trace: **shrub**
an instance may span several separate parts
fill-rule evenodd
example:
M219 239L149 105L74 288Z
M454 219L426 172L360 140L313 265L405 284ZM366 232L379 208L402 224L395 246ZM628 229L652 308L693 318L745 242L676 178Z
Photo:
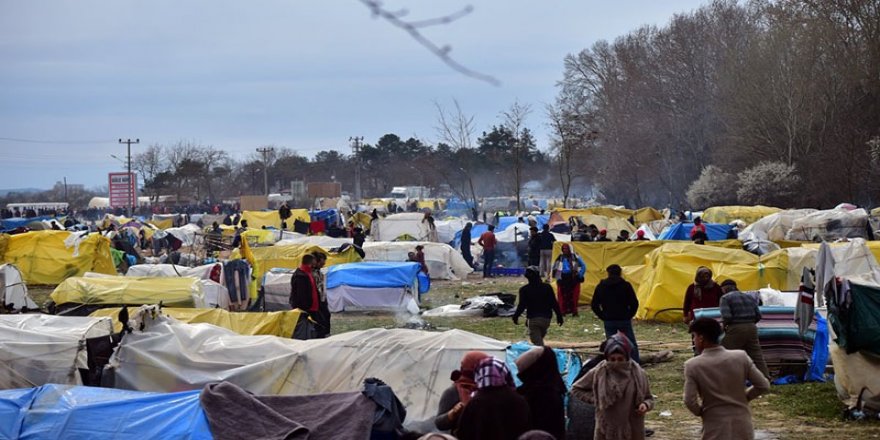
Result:
M783 207L794 206L797 196L797 190L802 181L797 172L796 166L781 162L762 162L755 166L742 171L738 176L737 182L738 188L736 193L740 203L747 204L759 204Z

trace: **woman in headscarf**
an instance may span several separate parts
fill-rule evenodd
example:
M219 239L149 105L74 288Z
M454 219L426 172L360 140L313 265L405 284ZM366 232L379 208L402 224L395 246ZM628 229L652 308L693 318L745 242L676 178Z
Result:
M606 341L604 353L606 359L576 382L572 388L572 396L594 405L596 409L596 424L594 435L595 440L643 440L645 436L644 421L646 413L653 408L653 401L646 374L640 366L629 358L631 344L623 334L619 332Z
M503 361L491 357L482 360L477 367L475 374L477 390L462 412L455 435L461 440L506 440L515 439L530 429L529 405L526 400L516 392L511 374Z
M565 440L565 417L564 398L567 390L559 372L556 356L552 349L548 347L535 347L524 353L516 359L515 363L519 371L517 375L523 384L516 390L527 400L530 410L531 428L552 434L558 440Z
M580 285L583 281L586 267L582 259L577 254L573 252L569 243L564 243L561 248L561 253L556 259L553 264L552 273L557 283L557 291L558 301L563 315L570 313L577 318L578 315L578 305L580 293Z
M719 307L720 299L723 294L721 288L713 279L713 273L708 267L702 266L697 269L694 283L688 286L685 296L683 307L684 322L689 323L694 320L694 310L704 308L712 308Z
M475 380L475 372L480 361L491 357L487 354L479 351L470 351L465 354L461 361L460 369L453 371L450 378L454 383L442 393L437 414L434 423L437 429L443 431L453 431L464 408L477 388Z

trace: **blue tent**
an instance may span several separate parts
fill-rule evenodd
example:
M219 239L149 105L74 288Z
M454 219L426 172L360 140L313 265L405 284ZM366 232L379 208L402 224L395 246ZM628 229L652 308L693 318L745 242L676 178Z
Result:
M28 218L16 217L0 220L0 231L8 231L23 227L30 223L48 220L51 220L55 217L49 216L40 216L36 217ZM60 226L63 222L59 221L58 223Z
M668 226L658 237L659 240L690 240L690 232L694 225L693 223L679 223ZM709 241L726 240L728 234L731 229L731 225L708 223L702 223L705 225L708 238Z
M200 390L172 393L156 393L78 386L66 386L50 384L35 388L0 391L0 427L0 438L56 438L95 439L150 438L213 439L203 408L200 403Z
M422 273L420 264L413 262L359 262L331 266L327 271L326 278L326 288L331 289L344 285L353 287L374 288L397 287L414 287L418 279L419 294L427 292L430 287L430 281L426 275Z
M330 224L334 224L339 222L339 215L337 209L328 209L324 210L318 210L310 211L309 213L311 221L326 221L328 225Z
M519 217L513 216L506 216L499 218L496 227L496 231L502 231L509 227L509 226L518 222ZM537 226L540 230L543 226L543 225L548 223L550 215L548 214L534 216L537 222ZM528 216L524 216L523 219L527 223Z

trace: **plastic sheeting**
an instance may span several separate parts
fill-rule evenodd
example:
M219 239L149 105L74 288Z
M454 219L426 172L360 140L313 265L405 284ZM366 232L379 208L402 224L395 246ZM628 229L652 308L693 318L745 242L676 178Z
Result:
M663 240L691 240L690 233L694 225L693 223L677 223L669 226L661 233L658 239ZM728 232L731 230L731 226L726 224L703 223L706 229L708 240L713 241L726 240Z
M761 240L776 241L781 241L785 239L795 220L818 211L814 209L799 209L795 210L784 210L764 217L754 222L739 233L739 239L743 241Z
M263 226L277 229L281 229L281 220L279 212L276 210L271 211L243 211L241 214L241 220L247 220L248 228L261 229ZM292 229L295 221L299 220L310 224L311 218L307 209L291 209L291 217L286 220L288 228Z
M68 384L82 384L77 368L87 368L87 362L84 339L109 335L112 331L112 322L106 318L69 317L35 314L22 314L18 315L0 315L0 389L16 388L37 386L49 383Z
M420 264L413 262L359 262L361 263L343 264L329 267L326 273L326 288L331 289L343 285L358 287L413 287L416 283L416 277L420 269Z
M172 278L111 276L102 278L80 277L69 278L57 286L51 295L52 300L59 305L70 303L82 304L129 305L157 304L161 302L165 305L171 307L192 307L203 308L207 307L200 279L189 277Z
M427 221L423 222L424 214L420 213L402 213L398 214L392 214L374 221L371 226L371 236L374 241L394 241L403 236L411 237L417 241L429 241L430 233Z
M420 310L414 293L414 289L406 287L360 287L341 285L326 290L329 311L333 313L343 312L347 310L369 310L404 311L416 316Z
M98 234L90 234L83 238L76 247L67 247L64 241L73 234L66 231L36 231L8 236L5 250L0 248L0 262L13 264L20 270L25 282L29 284L37 284L56 285L70 277L80 276L88 271L109 274L116 274L110 251L110 240Z
M353 239L349 238L337 238L321 235L307 235L289 232L282 232L282 239L276 243L277 246L294 245L304 245L319 246L328 249L342 246L346 244L353 244Z
M6 421L0 428L0 438L19 439L96 439L144 438L213 439L208 423L200 402L200 391L191 391L162 394L89 387L56 385L52 384L34 388L0 391L0 420Z
M579 357L571 349L553 349L556 358L559 371L566 385L567 389L570 389L581 370L582 365ZM513 377L517 387L523 384L517 376L518 369L515 363L516 359L530 349L536 347L524 341L520 341L512 344L506 349L506 363Z
M192 224L188 224L181 227L171 228L166 228L165 232L173 236L182 242L182 246L193 246L196 242L196 236L203 231L196 225Z
M451 383L448 378L451 372L459 367L462 356L468 351L479 350L504 360L507 343L460 330L434 332L400 329L374 329L344 333L324 339L302 341L266 336L243 336L221 328L200 324L184 324L161 318L148 324L143 332L137 331L125 337L110 361L116 388L150 391L164 391L201 388L207 382L227 380L255 394L292 394L301 395L334 392L361 391L364 378L377 377L386 382L406 407L408 424L434 417L441 394Z
M728 224L735 220L741 220L748 224L756 222L762 218L781 211L779 208L757 205L755 206L721 206L711 207L705 210L702 214L702 221L710 223Z
M27 287L18 268L10 264L0 265L0 306L11 306L13 311L19 311L25 308L35 310L38 308L37 304L32 300L28 294Z
M424 246L425 261L432 279L441 279L456 280L465 277L473 271L458 251L444 243L418 242L365 242L363 248L365 255L364 261L406 261L408 252L413 252L416 245Z
M130 266L125 276L132 277L192 277L206 280L210 279L210 275L214 267L218 265L221 266L221 279L223 279L222 274L222 264L218 263L204 265L195 267L190 267L168 264L142 264Z
M843 238L867 238L868 216L864 209L849 210L843 209L834 209L832 210L818 211L793 220L791 228L786 237L787 240L802 241L832 241Z
M253 269L257 282L261 282L264 276L270 269L277 268L295 269L300 266L303 254L320 252L328 254L327 267L339 264L361 261L361 257L357 253L353 246L340 253L332 253L324 248L318 246L301 244L281 245L277 245L251 248L255 262ZM236 249L229 258L240 258L240 250Z
M231 312L218 308L206 309L171 308L163 307L160 312L184 323L206 323L227 329L242 335L267 335L283 337L291 337L300 313L300 310L291 310L271 312ZM114 331L118 332L122 330L122 323L118 322L117 318L120 308L108 308L95 311L89 316L94 317L108 317L114 320ZM135 312L129 308L130 313Z

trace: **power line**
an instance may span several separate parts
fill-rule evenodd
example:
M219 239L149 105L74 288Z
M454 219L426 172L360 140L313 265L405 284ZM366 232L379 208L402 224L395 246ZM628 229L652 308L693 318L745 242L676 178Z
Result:
M274 147L262 147L255 150L262 154L264 163L263 166L264 170L264 191L267 196L269 195L268 184L268 171L270 154L274 153L275 150Z
M76 140L77 141L69 140L65 141L65 140L54 141L50 140L39 140L18 138L4 137L0 137L0 141L22 142L25 143L53 144L103 144L116 143L116 140L95 140L91 141L83 140L82 141Z

